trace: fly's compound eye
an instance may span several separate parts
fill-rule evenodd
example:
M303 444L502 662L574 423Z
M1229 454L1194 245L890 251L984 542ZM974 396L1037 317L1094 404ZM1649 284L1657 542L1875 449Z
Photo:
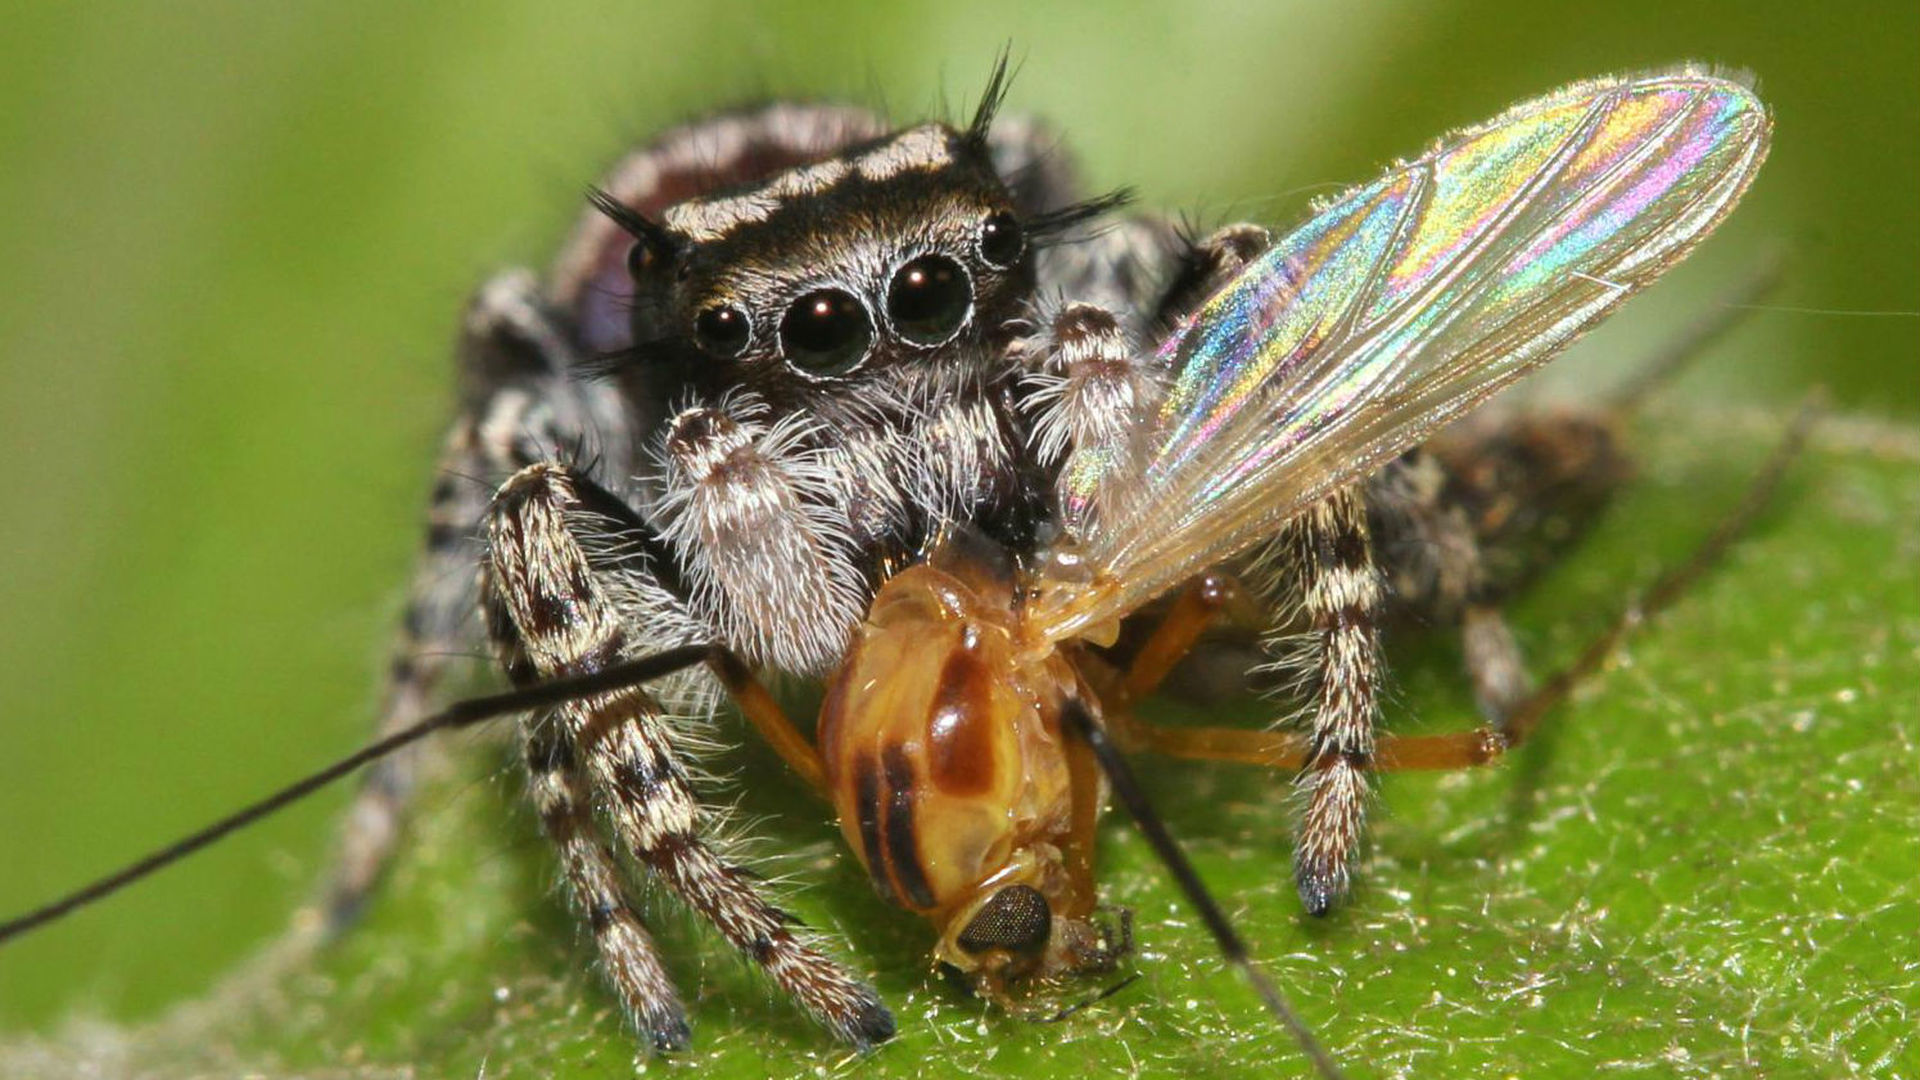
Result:
M989 216L982 225L978 240L979 253L983 260L990 265L1003 270L1013 268L1025 249L1025 239L1020 225L1011 213L1002 211Z
M971 282L965 270L954 260L943 255L927 254L913 260L897 270L889 286L886 301L886 313L895 330L909 343L923 347L938 346L951 339L968 318L973 302Z
M1052 922L1050 907L1044 896L1035 888L1021 883L1000 889L980 909L956 940L957 946L972 955L992 949L1000 949L1026 956L1038 955L1046 946L1050 937Z
M783 353L790 363L811 373L829 375L844 373L859 365L869 354L874 338L873 321L863 304L850 293L839 289L820 289L802 296L789 307L781 323L780 337Z
M701 348L717 358L728 359L740 355L750 342L751 332L747 315L740 308L729 305L704 308L695 318L695 337Z

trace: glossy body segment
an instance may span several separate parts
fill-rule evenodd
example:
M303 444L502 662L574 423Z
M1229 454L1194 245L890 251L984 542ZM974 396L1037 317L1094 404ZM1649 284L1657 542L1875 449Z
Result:
M1062 706L1089 697L1068 657L1052 648L1027 649L1014 604L1011 562L989 542L964 532L883 586L823 704L818 737L830 794L844 834L883 897L932 918L943 934L935 955L963 971L1016 966L1022 974L1053 974L1111 962L1097 929L1084 923L1095 903L1089 848L1101 793L1097 773L1075 765L1084 752L1061 727ZM987 956L985 927L1012 920L1015 907L1048 924L1026 956Z
M1451 137L1423 156L1333 201L1214 295L1161 351L1174 377L1144 458L1084 480L1072 497L1105 504L1090 530L1061 547L1078 576L1102 578L1101 588L1060 590L1040 618L1050 633L1066 637L1121 615L1257 540L1313 502L1367 475L1542 362L1681 257L1731 210L1765 156L1771 120L1747 86L1711 75L1684 72L1578 84Z

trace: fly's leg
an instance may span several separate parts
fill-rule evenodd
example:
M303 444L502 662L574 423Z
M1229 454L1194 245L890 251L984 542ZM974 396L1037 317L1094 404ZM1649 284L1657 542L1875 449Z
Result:
M1532 684L1522 654L1501 609L1502 602L1588 529L1630 472L1610 422L1595 413L1553 412L1515 417L1441 439L1394 462L1365 485L1370 517L1396 606L1425 621L1458 627L1463 658L1482 715L1497 726L1532 693Z
M1395 605L1415 611L1424 620L1458 627L1464 661L1482 716L1497 723L1531 692L1531 682L1516 640L1500 608L1483 561L1481 541L1460 503L1449 498L1447 470L1433 454L1416 449L1383 470L1365 486L1371 526Z
M458 348L462 408L446 439L429 505L424 543L413 575L398 641L386 674L377 734L384 736L411 726L434 708L436 692L454 662L468 656L481 639L476 618L480 525L494 487L512 472L563 447L618 459L622 425L617 412L579 396L595 390L570 386L565 372L574 361L573 349L539 296L532 275L520 270L500 275L478 291L466 315ZM400 750L369 767L350 806L320 918L328 934L340 932L357 917L395 848L425 750L421 747Z
M603 804L618 843L823 1025L854 1046L865 1047L891 1037L894 1021L871 989L804 939L799 921L763 898L749 873L723 856L702 833L709 826L675 742L674 717L655 693L632 687L560 706L546 723L564 749L551 758L570 776L573 790L590 790ZM623 609L638 587L659 584L645 569L645 553L621 551L623 545L641 545L633 521L620 519L612 498L563 466L535 465L514 476L502 489L489 515L488 595L501 636L527 658L520 672L544 679L590 672L616 660L681 642L635 638L655 622ZM643 1024L676 1008L645 972L603 952L606 972ZM576 896L592 922L599 896ZM648 1030L657 1043L672 1031ZM542 737L537 725L529 730L530 742Z
M1222 570L1212 570L1187 583L1161 617L1148 638L1134 651L1120 680L1120 692L1114 702L1116 712L1126 714L1126 706L1153 694L1177 665L1195 648L1204 633L1221 619L1247 626L1258 625L1263 618L1237 578Z
M715 672L733 702L748 722L782 759L815 793L824 797L828 794L824 765L817 749L792 723L785 711L745 664L733 654L725 650L716 650Z

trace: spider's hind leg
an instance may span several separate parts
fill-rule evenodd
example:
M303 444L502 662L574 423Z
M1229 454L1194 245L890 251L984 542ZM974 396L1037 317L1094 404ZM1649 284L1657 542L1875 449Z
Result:
M1506 598L1586 532L1630 472L1609 418L1596 414L1562 411L1518 416L1432 441L1382 469L1365 487L1368 512L1395 608L1418 621L1459 628L1463 659L1481 712L1489 721L1499 725L1531 692L1533 683L1502 610Z

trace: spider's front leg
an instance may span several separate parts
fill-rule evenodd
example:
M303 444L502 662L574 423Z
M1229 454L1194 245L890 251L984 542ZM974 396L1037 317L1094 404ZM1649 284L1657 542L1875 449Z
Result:
M702 833L710 826L676 745L678 714L704 712L702 678L691 676L668 681L660 694L637 687L572 702L528 723L526 734L534 797L550 836L560 848L569 885L594 934L605 972L638 1027L663 1049L685 1046L686 1030L679 1001L621 888L612 852L593 832L587 793L602 801L618 843L821 1023L847 1042L863 1048L891 1037L894 1022L872 989L808 942L798 920L764 899L749 872L724 857ZM687 642L694 623L684 615L684 602L664 588L653 562L664 549L656 535L612 496L562 466L536 464L504 484L489 513L486 593L490 626L511 675L520 682L587 673L614 661Z
M1297 637L1278 627L1268 633L1267 650L1298 670L1308 704L1306 756L1296 782L1306 798L1293 856L1296 886L1304 906L1313 914L1326 914L1347 893L1352 863L1362 837L1379 710L1379 687L1383 665L1378 623L1386 591L1374 558L1366 502L1358 489L1334 493L1287 522L1267 549L1279 572L1266 593L1277 597L1297 589L1308 631ZM1160 315L1169 324L1182 320L1271 246L1268 232L1254 225L1241 224L1224 227L1188 251L1161 302Z
M1297 580L1303 614L1309 627L1302 639L1276 631L1268 648L1284 657L1288 649L1300 650L1289 662L1298 663L1308 703L1306 759L1296 781L1306 798L1295 847L1294 868L1298 892L1309 913L1325 914L1345 895L1364 824L1379 707L1378 695L1382 664L1378 619L1385 589L1374 563L1365 505L1358 492L1349 489L1329 496L1287 522L1271 546L1282 581Z
M1067 534L1083 532L1100 511L1103 496L1118 479L1132 475L1164 388L1154 357L1137 346L1114 313L1091 304L1074 302L1061 309L1038 337L1019 344L1018 358L1028 366L1022 384L1024 409L1035 415L1032 438L1034 454L1041 465L1058 471L1056 524Z

